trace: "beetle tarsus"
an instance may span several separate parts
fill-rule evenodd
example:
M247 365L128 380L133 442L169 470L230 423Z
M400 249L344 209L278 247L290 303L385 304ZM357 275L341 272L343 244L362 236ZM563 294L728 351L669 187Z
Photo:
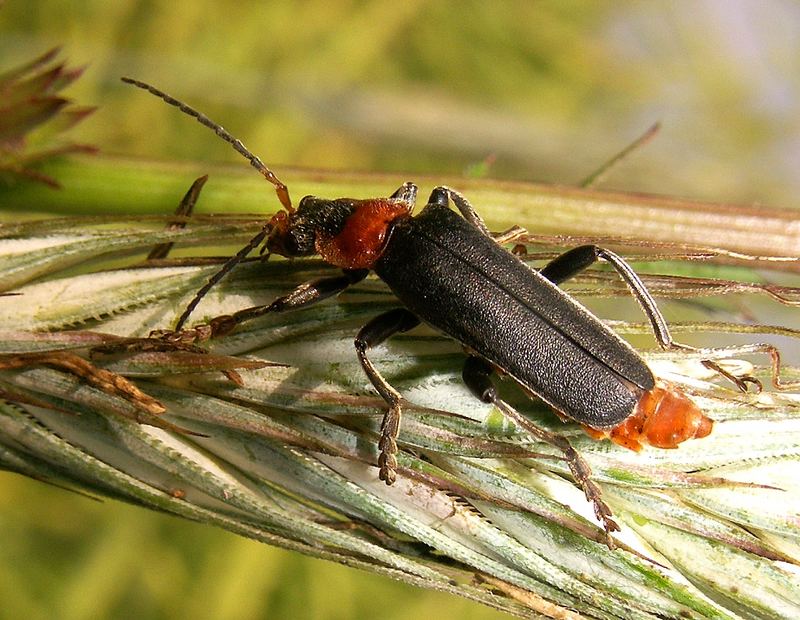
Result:
M591 479L592 471L588 464L564 437L553 434L551 443L562 451L567 462L573 477L583 491L588 502L592 504L595 516L602 524L607 536L607 543L610 548L614 548L614 542L610 535L614 531L620 531L619 525L612 518L613 513L606 503L601 500L602 493L600 487Z
M389 406L381 425L381 434L378 446L379 450L378 464L380 469L379 476L389 486L395 481L397 464L396 455L398 451L397 441L401 420L401 396L377 370L367 355L369 349L381 343L394 334L407 331L417 326L420 321L414 314L403 308L397 308L381 314L370 321L359 330L354 343L362 368L372 384Z
M384 416L381 426L381 435L378 443L379 455L378 461L379 467L379 479L383 481L388 485L392 485L396 479L397 460L396 456L398 451L397 439L401 417L401 410L399 400L398 402L390 407Z
M743 393L749 393L749 385L753 385L756 394L763 392L763 385L761 381L755 377L749 374L741 375L737 375L725 369L718 363L713 360L706 359L701 361L702 365L730 381Z

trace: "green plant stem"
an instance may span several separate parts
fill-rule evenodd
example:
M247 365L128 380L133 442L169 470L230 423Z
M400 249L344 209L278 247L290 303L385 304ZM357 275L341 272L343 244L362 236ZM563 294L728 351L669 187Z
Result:
M436 177L412 179L421 185L422 195L434 185L449 184L466 193L493 228L505 228L521 222L535 223L534 234L604 237L662 244L682 244L762 257L782 256L786 259L800 259L800 227L797 210L715 204L646 195L614 193L538 184ZM60 180L64 187L58 191L35 183L0 188L0 216L36 212L67 215L123 213L128 214L170 214L195 177L211 175L198 204L199 212L270 214L279 207L271 187L244 165L150 161L104 156L74 156L47 164L41 171ZM407 178L403 175L341 173L293 169L278 171L289 186L296 204L302 195L369 197L387 195ZM797 265L785 261L780 267L796 271Z

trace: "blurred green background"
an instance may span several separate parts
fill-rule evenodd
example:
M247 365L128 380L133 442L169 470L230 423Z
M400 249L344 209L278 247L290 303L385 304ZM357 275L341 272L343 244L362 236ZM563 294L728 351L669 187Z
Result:
M410 178L473 174L489 161L490 176L570 184L578 182L658 120L663 127L656 139L615 169L603 186L712 200L796 206L800 154L800 5L790 1L707 0L683 3L618 1L454 2L427 0L261 2L90 0L74 3L39 0L8 0L0 7L0 66L9 67L60 44L72 64L88 64L85 76L67 93L80 103L101 106L98 112L72 132L75 140L99 145L104 151L152 158L237 161L237 156L218 139L169 107L118 81L122 74L150 81L219 120L277 171L289 166L389 172ZM271 549L221 532L111 502L99 502L0 473L0 618L370 618L458 617L462 620L501 617L472 603L391 583L384 579ZM274 193L265 189L265 210L274 210Z

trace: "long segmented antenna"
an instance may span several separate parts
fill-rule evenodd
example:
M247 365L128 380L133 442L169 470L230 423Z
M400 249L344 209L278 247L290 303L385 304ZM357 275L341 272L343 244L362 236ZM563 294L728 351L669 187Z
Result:
M240 140L236 138L221 126L200 112L147 83L128 77L122 77L121 80L126 83L131 84L147 91L190 116L194 117L199 123L211 129L221 138L232 145L235 150L249 161L253 167L275 186L278 197L284 208L291 213L293 209L287 186L255 155L246 148Z
M123 82L136 86L147 91L190 116L194 117L199 123L211 129L220 137L232 145L235 150L249 161L253 167L275 186L277 195L284 209L289 213L294 212L287 186L255 155L246 148L241 141L232 135L220 125L216 123L202 113L147 83L128 77L121 77ZM240 262L268 236L272 225L271 219L245 246L229 259L222 266L195 295L177 321L174 331L180 331L191 314L207 292Z
M198 290L194 297L189 303L179 318L174 329L179 332L193 311L208 291L265 239L269 233L271 226L271 220L262 229L259 233L255 236L239 251L225 262L220 270L214 274L202 288Z

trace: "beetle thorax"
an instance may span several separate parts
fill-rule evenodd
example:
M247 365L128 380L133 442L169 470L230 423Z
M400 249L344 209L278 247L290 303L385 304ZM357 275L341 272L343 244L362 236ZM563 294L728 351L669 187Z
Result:
M326 262L347 269L358 269L371 268L386 246L392 225L396 219L410 216L410 204L402 200L390 198L359 200L345 198L329 200L308 196L302 199L296 211L277 215L272 219L275 223L267 243L269 252L291 257L319 254Z

